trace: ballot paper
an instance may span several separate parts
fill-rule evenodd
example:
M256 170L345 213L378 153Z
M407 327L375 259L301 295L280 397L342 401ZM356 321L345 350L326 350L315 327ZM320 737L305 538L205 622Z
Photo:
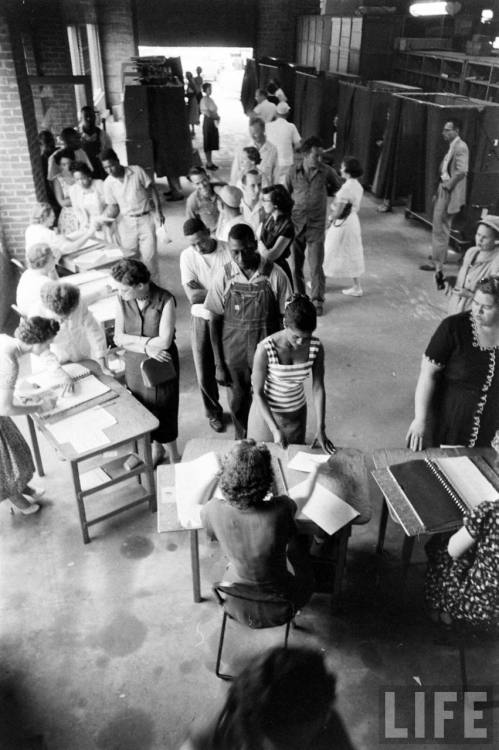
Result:
M108 411L101 407L95 407L85 411L59 420L51 424L46 424L46 428L60 444L69 443L77 453L83 453L111 442L103 430L115 424L116 420Z
M77 264L80 269L91 269L97 266L101 266L123 258L123 253L121 249L117 248L107 248L102 250L96 250L80 255L77 259Z
M297 519L306 518L314 522L328 534L332 535L359 515L357 511L335 494L318 482L316 483L312 494L308 500L303 501L309 486L308 479L289 490L289 495L298 505Z
M327 462L331 456L328 454L315 454L299 451L288 464L288 470L292 470L310 473L320 464Z
M201 527L200 513L202 505L206 503L211 497L218 481L218 473L220 469L220 463L218 455L214 452L209 452L194 460L175 464L175 491L178 517L181 524L184 528L192 529Z

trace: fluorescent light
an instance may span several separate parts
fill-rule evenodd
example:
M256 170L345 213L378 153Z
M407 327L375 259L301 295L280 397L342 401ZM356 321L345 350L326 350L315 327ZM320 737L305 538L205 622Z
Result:
M417 2L411 5L409 9L410 14L415 17L428 16L432 16L447 15L447 2L433 1L427 2Z
M481 24L486 23L492 20L494 16L494 14L493 10L489 9L483 9L481 15Z

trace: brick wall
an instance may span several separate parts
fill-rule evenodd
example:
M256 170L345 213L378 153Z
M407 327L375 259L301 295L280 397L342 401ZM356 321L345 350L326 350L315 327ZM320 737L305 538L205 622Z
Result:
M138 55L138 48L136 38L136 33L131 0L97 0L97 11L106 93L106 103L109 108L122 102L122 90L121 69L122 63L127 61L133 56ZM145 2L141 7L141 13L147 8Z
M257 36L255 50L255 57L268 56L279 57L289 61L296 61L296 26L298 16L308 14L318 14L320 10L320 0L258 0L258 17Z
M0 131L2 135L0 142L0 163L2 167L2 175L0 181L0 222L7 252L22 258L24 254L24 232L35 202L46 198L37 138L37 131L33 101L27 78L23 52L19 30L10 24L6 15L0 14Z

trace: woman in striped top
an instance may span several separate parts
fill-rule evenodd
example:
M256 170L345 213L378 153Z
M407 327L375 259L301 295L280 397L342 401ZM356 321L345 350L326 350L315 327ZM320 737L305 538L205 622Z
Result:
M335 453L335 447L325 434L324 350L320 340L312 335L316 327L316 310L309 298L304 295L294 295L286 306L284 317L285 328L262 340L256 349L252 371L253 400L248 421L248 436L258 441L276 442L285 447L290 443L304 444L306 435L307 407L304 383L311 372L317 428L314 444L318 443L326 453Z

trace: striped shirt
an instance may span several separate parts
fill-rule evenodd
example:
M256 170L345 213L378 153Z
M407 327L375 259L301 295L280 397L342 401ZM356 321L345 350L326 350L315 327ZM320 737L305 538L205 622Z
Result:
M310 341L308 358L307 362L286 365L279 362L277 350L272 335L263 341L264 347L267 354L268 362L267 376L264 386L264 392L271 410L278 412L295 412L306 404L304 383L311 371L320 347L320 340L313 336Z

